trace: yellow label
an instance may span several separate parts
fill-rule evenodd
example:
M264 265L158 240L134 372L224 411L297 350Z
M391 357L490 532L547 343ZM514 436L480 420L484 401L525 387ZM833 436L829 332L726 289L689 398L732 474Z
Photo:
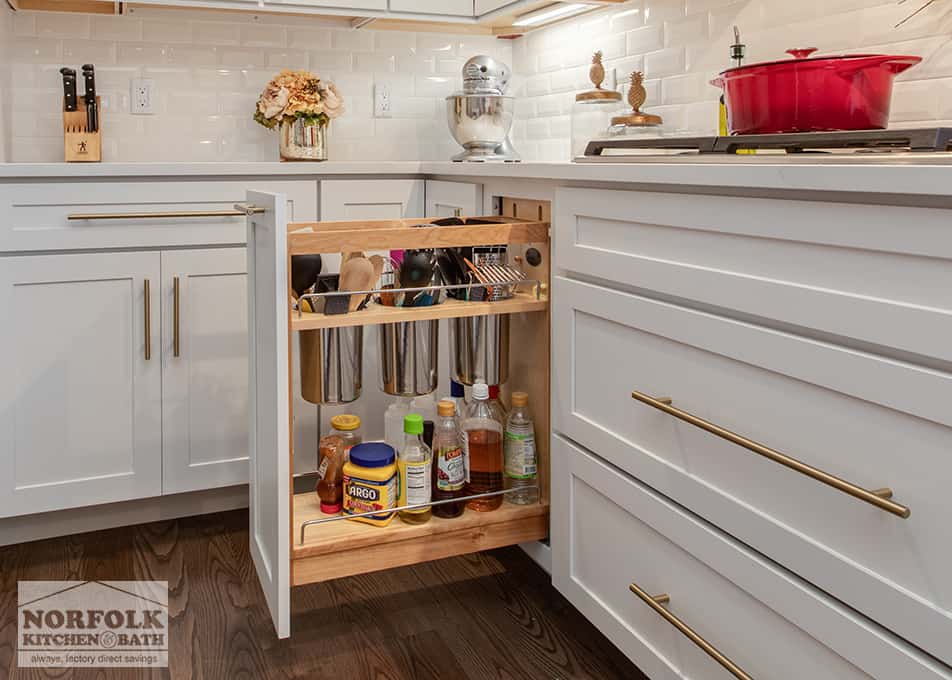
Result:
M432 500L431 491L431 461L407 462L399 459L398 464L400 479L400 497L399 506L428 503ZM405 511L413 513L421 513L426 512L428 508Z
M398 478L394 475L383 481L371 480L355 476L345 475L343 479L343 486L344 494L342 510L344 514L358 514L368 512L381 511L377 514L353 519L373 524L382 525L389 523L394 513L385 511L396 507Z

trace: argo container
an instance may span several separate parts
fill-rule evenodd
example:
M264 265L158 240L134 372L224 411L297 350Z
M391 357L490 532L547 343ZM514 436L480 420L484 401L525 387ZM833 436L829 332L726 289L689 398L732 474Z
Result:
M888 124L894 77L920 62L922 57L875 54L866 54L811 57L816 48L788 49L793 59L747 65L726 70L710 83L724 90L729 130L731 134L761 134L850 130L885 129Z
M399 494L395 449L384 443L372 442L355 445L350 451L350 459L343 466L343 514L348 515L374 511L379 513L364 517L354 517L355 520L378 526L386 526L392 521L394 514L391 509L396 507Z

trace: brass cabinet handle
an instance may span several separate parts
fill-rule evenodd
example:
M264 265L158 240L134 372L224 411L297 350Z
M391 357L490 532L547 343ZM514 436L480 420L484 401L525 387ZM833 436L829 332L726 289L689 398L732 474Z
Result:
M180 280L177 276L173 278L173 357L180 357Z
M151 360L151 304L150 283L150 279L144 279L144 325L145 339L144 360Z
M632 582L628 589L633 593L712 658L739 680L754 680L749 675L727 657L720 652L681 620L662 606L670 601L670 597L666 594L652 596Z
M150 219L198 218L213 217L237 217L263 213L265 209L250 205L236 204L235 209L229 210L209 210L150 212L113 213L76 213L67 215L67 219L71 221L86 220Z
M871 490L865 489L761 444L672 406L669 398L655 398L637 391L632 391L632 398L733 443L798 472L902 518L908 518L911 513L910 508L890 500L893 494L891 489L886 488Z

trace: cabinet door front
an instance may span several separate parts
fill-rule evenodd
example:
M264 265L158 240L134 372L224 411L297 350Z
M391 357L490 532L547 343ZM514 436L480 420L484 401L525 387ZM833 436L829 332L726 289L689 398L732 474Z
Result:
M168 494L248 483L248 402L247 271L245 248L226 248L162 252L163 386L163 494Z
M4 318L4 330L0 335L0 493L0 518L154 496L161 494L161 388L158 303L159 295L159 254L147 253L119 253L13 257L4 260L0 270L0 318Z

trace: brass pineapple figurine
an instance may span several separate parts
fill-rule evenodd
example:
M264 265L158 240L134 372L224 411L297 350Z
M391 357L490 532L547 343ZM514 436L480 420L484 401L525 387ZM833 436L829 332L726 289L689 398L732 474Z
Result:
M596 89L601 89L601 85L605 77L605 69L602 63L602 59L603 53L599 50L594 53L592 59L592 64L589 70L589 77Z
M631 74L630 87L626 98L634 113L640 113L641 106L644 104L647 98L647 93L643 83L644 76L642 72L635 71Z

